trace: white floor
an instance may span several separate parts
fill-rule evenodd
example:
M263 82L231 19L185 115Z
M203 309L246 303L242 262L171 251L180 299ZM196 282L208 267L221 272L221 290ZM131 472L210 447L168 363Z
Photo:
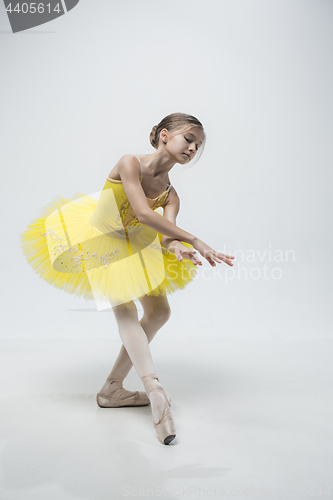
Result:
M150 407L102 409L97 406L95 397L121 344L114 334L111 339L2 339L1 380L1 500L106 500L130 497L151 498L218 498L239 499L330 498L327 488L332 487L333 451L333 407L331 395L332 373L332 340L329 336L297 337L279 335L257 338L253 336L238 338L207 328L199 332L180 332L165 325L151 345L155 364L160 380L172 398L172 413L176 424L177 438L168 446L160 444L153 426ZM144 390L136 372L133 368L126 381L126 388ZM103 321L112 316L99 313Z

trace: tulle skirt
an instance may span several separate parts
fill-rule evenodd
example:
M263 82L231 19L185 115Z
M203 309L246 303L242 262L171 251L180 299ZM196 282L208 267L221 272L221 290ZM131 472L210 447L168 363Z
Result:
M180 289L184 289L187 284L194 280L197 274L196 266L186 258L179 262L174 254L161 246L162 235L149 227L141 224L135 226L121 227L106 233L97 230L89 221L97 206L97 199L81 193L77 193L70 199L59 196L42 209L41 215L30 223L25 231L21 233L21 248L30 266L40 277L57 288L85 299L100 302L109 301L114 305L137 299L145 295L164 295L171 294ZM189 243L182 243L189 248L194 248Z

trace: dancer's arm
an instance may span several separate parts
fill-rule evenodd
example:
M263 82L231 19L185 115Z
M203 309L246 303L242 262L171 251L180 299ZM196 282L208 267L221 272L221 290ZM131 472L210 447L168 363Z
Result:
M173 239L177 239L185 242L194 245L198 238L180 228L165 218L160 216L160 215L150 208L148 201L142 187L139 176L140 176L140 168L137 160L130 155L124 155L119 162L119 167L118 169L126 195L133 209L141 223L150 227L160 233Z
M124 155L120 160L118 170L121 178L125 193L133 209L141 223L148 226L167 237L169 237L173 240L178 240L190 244L214 267L218 263L224 262L230 266L233 265L231 261L234 257L216 251L197 237L185 231L177 226L165 217L160 215L150 208L148 201L142 187L140 180L140 167L134 156L129 155ZM185 256L195 252L186 248L178 251L180 245L177 245L176 255L179 260L183 259L181 253Z
M198 256L196 251L192 249L187 247L183 242L163 235L161 241L161 245L168 249L168 251L174 253L179 261L183 260L183 258L191 260L194 265L202 265L202 263ZM176 225L176 218L179 212L180 206L180 198L173 186L169 193L168 197L168 201L164 207L164 211L163 216L168 220Z
M166 204L163 208L163 216L168 220L177 226L176 219L179 212L180 206L180 199L175 189L174 190L173 186L169 193L167 200L168 200ZM170 251L175 253L176 245L181 242L177 239L163 235L162 239L161 244Z

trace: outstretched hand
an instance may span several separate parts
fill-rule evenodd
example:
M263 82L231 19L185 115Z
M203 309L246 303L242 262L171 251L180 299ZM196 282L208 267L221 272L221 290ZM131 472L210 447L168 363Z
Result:
M192 246L209 262L212 267L216 267L216 262L219 263L224 262L230 266L234 266L231 260L235 258L234 256L230 256L216 251L208 245L198 238Z
M196 254L196 250L207 260L212 267L216 267L216 262L221 263L222 261L230 266L234 266L231 260L236 257L220 253L214 250L202 241L198 240L193 246L193 250L184 245L180 242L176 244L175 249L175 255L180 262L184 258L188 259L196 265L202 265L202 262Z
M175 246L175 254L178 260L181 261L185 258L191 260L192 264L198 265L196 264L202 265L201 261L196 254L197 253L195 249L193 249L189 248L179 241Z

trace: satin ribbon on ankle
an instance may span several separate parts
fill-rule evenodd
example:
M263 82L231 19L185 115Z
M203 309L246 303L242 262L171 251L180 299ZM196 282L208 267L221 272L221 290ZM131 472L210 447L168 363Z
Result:
M125 377L121 379L119 378L109 377L108 376L107 381L111 383L114 382L118 382L123 383Z

